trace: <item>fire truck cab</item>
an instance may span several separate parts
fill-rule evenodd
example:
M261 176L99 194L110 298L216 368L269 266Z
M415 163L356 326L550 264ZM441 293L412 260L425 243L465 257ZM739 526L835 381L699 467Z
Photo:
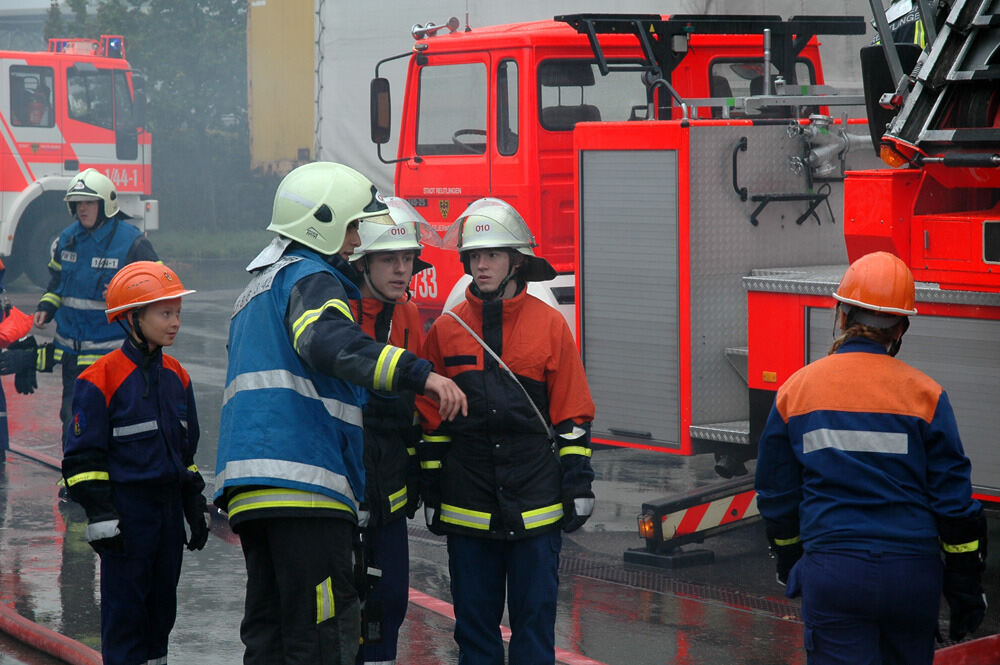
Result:
M452 32L438 35L445 26L414 27L414 51L379 62L409 56L395 176L395 195L405 197L439 230L444 230L471 201L484 196L499 196L518 208L534 232L540 251L562 275L549 286L550 298L575 326L573 283L577 191L573 180L574 164L573 129L579 124L694 118L805 118L819 106L744 106L743 99L756 95L794 92L820 94L825 88L816 34L844 32L845 21L831 17L787 22L773 16L571 15L550 20L457 31L457 18L447 26ZM429 248L425 257L436 266L415 276L414 295L427 324L441 312L449 293L464 290L459 263L452 254ZM389 140L389 82L378 75L372 85L372 140L381 145ZM775 41L774 58L765 57L764 29L770 29Z
M123 37L106 34L99 39L52 39L44 52L0 51L0 242L0 248L10 279L24 272L38 285L44 286L48 279L46 267L51 242L71 220L62 199L72 175L91 166L106 174L115 184L122 209L141 230L158 229L158 201L143 199L150 193L151 171L151 135L144 128L145 98L141 78L132 71L125 57Z

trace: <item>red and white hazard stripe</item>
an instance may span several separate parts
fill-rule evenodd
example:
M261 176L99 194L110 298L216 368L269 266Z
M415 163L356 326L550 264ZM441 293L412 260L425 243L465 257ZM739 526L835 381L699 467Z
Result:
M680 536L695 533L759 515L756 499L756 494L753 489L738 494L691 507L665 515L661 518L663 539L668 540Z

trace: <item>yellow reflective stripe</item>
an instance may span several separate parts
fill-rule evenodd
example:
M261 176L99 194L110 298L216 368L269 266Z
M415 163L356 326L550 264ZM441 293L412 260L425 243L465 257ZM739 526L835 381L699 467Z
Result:
M482 530L488 530L490 525L491 517L490 513L461 508L447 504L441 503L441 521L470 528Z
M342 313L349 321L354 321L349 307L342 301L338 299L330 299L319 308L305 311L293 324L292 328L293 332L293 346L298 353L298 342L299 338L311 324L315 322L327 309L333 308Z
M85 355L77 355L77 366L86 366L91 365L95 363L102 358L104 354L89 354Z
M564 513L561 503L548 506L528 511L522 512L522 519L526 529L536 528L557 522L562 519Z
M388 497L390 505L390 512L394 512L399 509L405 506L407 502L407 488L405 485L403 488L396 492L389 495Z
M57 308L61 306L62 301L61 297L56 294L50 292L46 292L40 299L40 303L48 303L53 305Z
M443 463L439 460L429 460L427 461L421 461L420 465L422 469L428 470L441 468Z
M951 544L942 542L942 548L946 553L953 554L965 553L977 551L979 548L979 539L965 543L957 544Z
M316 587L316 623L318 624L335 616L335 606L333 592L332 579L328 577Z
M587 457L592 457L592 450L589 448L581 446L566 446L559 449L559 455L560 457L571 454L580 455Z
M230 517L249 510L256 510L272 508L329 509L355 513L349 505L324 495L300 490L268 488L254 491L237 492L229 502L228 511Z
M375 372L373 383L376 390L389 390L393 388L395 369L404 351L404 349L388 345L382 350L376 363Z
M787 539L781 539L775 538L775 546L787 546L796 544L800 542L801 540L800 536L796 535L795 537Z
M54 359L55 362L59 362L62 360L63 354L63 350L55 347L53 355Z
M414 447L407 447L407 454L412 457L416 455L416 448Z
M72 486L80 482L104 480L105 481L109 481L109 474L105 471L92 471L74 475L66 479L67 485Z
M427 443L446 443L451 441L450 435L436 434L423 434L422 440Z
M193 464L186 468L188 468L188 470L196 474L199 470L196 464Z
M47 266L50 269L57 271L61 271L61 263L56 260L55 258L51 258Z

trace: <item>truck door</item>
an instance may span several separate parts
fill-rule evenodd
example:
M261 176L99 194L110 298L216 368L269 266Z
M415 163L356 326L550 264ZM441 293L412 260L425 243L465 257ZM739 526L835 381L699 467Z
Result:
M491 57L487 52L435 55L416 72L417 86L408 85L408 95L417 95L417 99L408 100L406 107L418 109L413 116L404 119L402 152L420 157L399 169L396 186L397 194L406 197L438 231L443 232L471 201L489 195L492 190L491 174L492 148L489 113ZM413 288L415 302L424 310L439 312L445 297L462 272L460 264L453 252L426 248L423 256L435 267L418 273ZM416 123L412 129L405 128L407 122Z

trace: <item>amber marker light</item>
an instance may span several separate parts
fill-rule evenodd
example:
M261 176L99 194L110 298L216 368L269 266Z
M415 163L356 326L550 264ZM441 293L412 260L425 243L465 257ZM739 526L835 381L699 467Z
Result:
M638 516L638 523L639 533L642 538L648 540L654 540L656 535L655 522L655 516L648 512Z

